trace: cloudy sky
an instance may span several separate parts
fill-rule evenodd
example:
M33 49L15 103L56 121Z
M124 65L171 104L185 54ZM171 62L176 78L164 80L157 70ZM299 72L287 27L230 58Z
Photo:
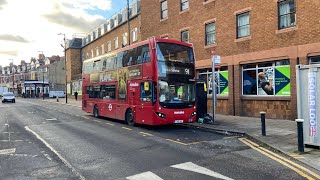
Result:
M75 34L80 35L84 35L95 28L102 24L105 20L125 6L127 0L0 0L0 65L4 66L9 64L11 58L13 59L15 64L17 64L22 60L29 62L31 57L37 57L37 56L41 50L46 56L58 55L63 56L63 49L60 45L63 41L63 37L56 34L61 33L66 34L66 38L69 39Z

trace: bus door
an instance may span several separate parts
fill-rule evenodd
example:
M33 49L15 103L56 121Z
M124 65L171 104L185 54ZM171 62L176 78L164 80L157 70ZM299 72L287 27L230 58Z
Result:
M139 94L135 95L138 97L138 101L136 109L136 121L141 123L143 124L148 122L150 124L152 120L152 115L153 111L152 107L154 106L152 105L153 99L153 89L152 82L148 81L144 81L139 84Z

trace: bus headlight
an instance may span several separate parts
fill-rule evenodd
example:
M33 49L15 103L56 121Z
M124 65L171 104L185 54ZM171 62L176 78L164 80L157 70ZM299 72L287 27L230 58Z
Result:
M193 112L191 115L191 117L195 116L196 114L196 112Z
M162 118L166 119L166 115L162 113L158 112L155 112L157 115L158 116L161 118Z

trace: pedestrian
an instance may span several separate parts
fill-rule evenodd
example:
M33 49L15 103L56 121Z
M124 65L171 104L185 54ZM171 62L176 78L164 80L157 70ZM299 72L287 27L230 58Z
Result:
M76 91L74 94L75 98L76 102L78 97L78 92Z

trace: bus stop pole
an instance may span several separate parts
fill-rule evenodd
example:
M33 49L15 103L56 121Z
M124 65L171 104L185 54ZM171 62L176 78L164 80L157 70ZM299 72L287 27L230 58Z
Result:
M215 110L216 98L215 94L216 96L215 80L215 55L213 55L212 58L212 81L211 79L212 83L211 81L212 85L212 113L213 121L215 121Z

